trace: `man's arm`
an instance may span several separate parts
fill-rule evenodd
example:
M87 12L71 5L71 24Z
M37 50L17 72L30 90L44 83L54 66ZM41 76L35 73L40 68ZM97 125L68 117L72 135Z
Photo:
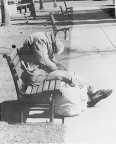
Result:
M56 65L58 63L56 59L55 58L54 56L51 61L55 63Z
M53 70L58 70L57 63L54 57L52 60L49 58L47 47L45 46L43 50L44 50L44 51L43 55L45 64L52 70L55 71Z

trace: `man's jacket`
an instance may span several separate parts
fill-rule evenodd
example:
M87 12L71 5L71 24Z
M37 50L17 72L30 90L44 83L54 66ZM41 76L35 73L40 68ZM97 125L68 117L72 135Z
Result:
M50 33L39 32L35 33L31 35L24 41L23 45L22 52L24 56L23 55L23 59L26 63L26 61L29 62L30 66L34 68L34 67L39 65L46 66L53 71L58 69L56 65L52 60L54 55L53 52L53 47L54 39L51 33Z

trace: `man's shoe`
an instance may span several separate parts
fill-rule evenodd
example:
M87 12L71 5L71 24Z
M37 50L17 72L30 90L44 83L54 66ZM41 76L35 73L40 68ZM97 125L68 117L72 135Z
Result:
M110 94L111 96L111 94L113 90L107 89L109 90L99 90L95 93L94 93L90 96L89 94L91 101L87 103L89 107L92 107L102 99L104 99L108 97Z

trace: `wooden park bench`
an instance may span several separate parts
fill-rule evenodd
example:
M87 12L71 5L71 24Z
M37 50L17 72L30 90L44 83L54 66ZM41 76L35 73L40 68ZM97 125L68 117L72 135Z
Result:
M39 100L40 100L41 96L42 97L47 100L49 108L49 114L50 122L53 122L55 113L54 106L54 98L57 96L61 96L61 92L60 90L61 84L61 80L56 79L52 80L48 80L44 81L41 85L37 86L38 85L34 86L31 84L25 84L22 79L21 77L24 70L23 67L22 62L20 58L21 53L20 50L21 49L15 48L12 53L8 55L4 54L3 57L6 58L7 62L11 72L14 82L16 90L17 96L18 101L24 104L24 107L21 108L20 111L20 121L21 123L25 123L24 115L24 108L25 108L27 107L27 108L35 105L36 106L37 104L41 106L42 104ZM64 117L58 115L57 117L62 120L62 123L64 123ZM44 102L43 104L44 105Z
M73 13L73 7L67 7L67 5L65 1L64 0L65 10L66 8L66 13Z
M73 13L71 12L66 13L65 10L64 12L61 6L59 6L62 14L62 19L63 21L69 19L67 20L71 20L72 16Z
M73 15L73 13L72 12L68 12L68 13L64 11L63 10L61 6L59 6L62 14L62 19L63 21L69 19L67 20L71 20Z
M67 26L59 28L58 28L56 24L56 21L52 13L50 13L50 17L53 29L54 36L56 37L56 36L59 31L63 31L65 36L65 41L67 37L67 31L69 31L70 27L69 26L65 27Z
M25 3L21 4L23 3L18 3L17 6L17 10L21 11L19 12L22 13L22 9L26 10L25 11L25 14L27 12L27 8L29 8L30 4L31 3Z

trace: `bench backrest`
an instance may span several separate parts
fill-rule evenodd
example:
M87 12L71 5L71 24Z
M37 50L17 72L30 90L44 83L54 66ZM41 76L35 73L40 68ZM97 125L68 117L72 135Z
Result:
M51 12L50 17L53 29L53 31L57 29L56 22L54 17L52 13Z
M63 10L61 6L59 6L62 13L64 16L64 14Z
M65 1L64 0L64 4L67 11L67 5Z
M7 62L11 72L14 82L17 94L18 96L19 91L19 87L23 82L21 78L21 76L23 72L22 66L19 55L19 50L20 49L16 48L15 49L10 55L6 55L6 54L2 57L6 58Z

